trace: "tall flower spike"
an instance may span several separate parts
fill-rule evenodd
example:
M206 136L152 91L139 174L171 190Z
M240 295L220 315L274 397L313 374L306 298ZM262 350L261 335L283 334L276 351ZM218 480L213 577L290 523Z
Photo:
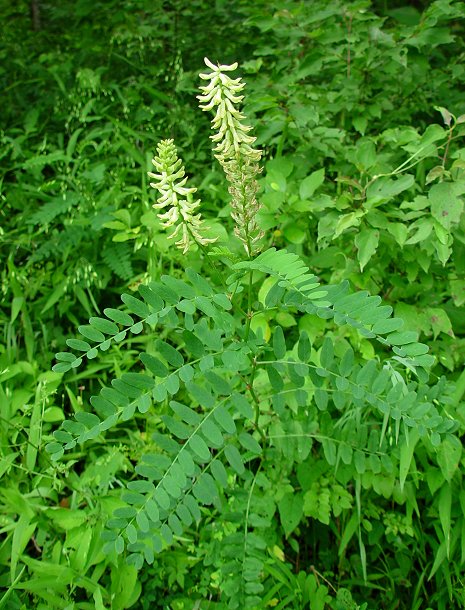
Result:
M174 227L173 232L169 235L169 239L180 237L176 244L184 253L188 251L191 239L202 246L217 240L202 237L201 231L205 228L199 214L194 214L200 204L200 200L194 200L193 195L198 189L186 187L187 178L181 159L178 158L176 148L172 140L162 140L157 147L158 156L153 157L152 162L158 173L147 172L149 176L157 181L149 185L158 190L161 195L153 206L157 209L169 208L165 213L158 214L164 228Z
M235 223L235 233L243 243L247 253L250 257L258 251L257 243L263 235L256 222L256 216L261 206L255 197L258 190L257 176L261 171L259 164L263 151L252 148L256 138L249 135L251 127L241 122L245 117L236 107L243 99L241 92L245 86L240 78L232 79L226 73L236 70L238 64L216 66L205 57L204 62L212 71L206 74L200 74L200 78L210 83L200 87L202 95L197 96L200 102L200 108L205 111L216 110L215 116L212 120L212 127L216 132L211 138L216 144L214 150L215 156L222 166L230 185L228 190L232 197L231 204L231 215Z

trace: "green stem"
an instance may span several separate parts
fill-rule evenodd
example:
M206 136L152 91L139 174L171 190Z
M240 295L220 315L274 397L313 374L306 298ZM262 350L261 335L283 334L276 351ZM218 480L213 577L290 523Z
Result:
M247 315L245 333L244 337L244 341L247 342L249 336L252 317L252 298L253 276L253 271L250 271L249 274L248 295L247 300Z
M227 286L224 280L223 276L218 268L214 262L208 254L207 248L202 244L196 241L195 242L199 247L204 255L205 260L207 261L223 288L227 291ZM196 239L193 237L194 241Z
M452 397L453 402L454 406L458 406L463 397L465 393L465 369L464 369L456 382L455 392Z
M450 128L448 137L446 145L442 162L442 166L444 170L446 168L445 167L448 155L450 145L452 138L453 132L455 125Z
M259 400L257 396L253 387L253 384L257 366L256 357L253 360L252 370L250 376L249 381L247 385L251 396L254 403L255 416L254 423L255 428L259 433L263 442L267 441L266 440L266 436L259 426L260 409L260 405Z

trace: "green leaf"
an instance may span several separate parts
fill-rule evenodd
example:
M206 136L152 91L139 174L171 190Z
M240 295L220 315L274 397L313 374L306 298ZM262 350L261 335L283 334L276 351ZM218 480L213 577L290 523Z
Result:
M159 519L159 512L157 504L151 499L148 499L145 505L145 510L150 520L154 523L158 523Z
M160 487L158 487L155 492L153 496L153 499L162 509L167 510L169 509L171 502L169 497L165 490Z
M128 539L129 543L134 544L137 540L137 531L135 527L131 522L126 528L125 532Z
M236 430L236 426L234 421L232 417L228 411L224 407L220 405L215 408L213 415L218 424L229 434L235 434Z
M323 184L325 175L325 171L324 168L317 170L304 179L300 184L299 193L301 199L307 199L311 197L317 188Z
M197 426L201 421L201 416L193 410L185 405L180 403L176 401L171 401L170 406L175 413L186 423L193 426Z
M357 248L358 254L357 254L360 266L360 270L363 271L363 270L376 251L379 241L379 231L375 229L365 228L358 233L355 238L355 244Z
M273 335L273 349L277 360L280 360L284 358L286 353L286 345L283 330L281 326L276 326Z
M390 318L385 320L381 320L373 325L372 329L374 333L379 334L386 334L401 329L404 325L404 321L400 318Z
M334 358L334 351L333 344L331 338L327 336L323 341L323 345L320 351L320 362L321 366L325 369L330 369Z
M138 289L139 292L143 298L146 303L156 312L160 311L164 305L162 298L158 295L147 285L141 284Z
M228 485L228 476L225 468L222 462L216 459L211 462L210 467L212 473L217 482L225 489Z
M78 326L78 332L86 338L92 341L97 342L101 342L105 340L105 335L101 332L92 326L88 325Z
M88 413L81 411L77 413L76 412L75 417L76 421L83 424L88 428L91 428L98 425L100 422L100 418L96 415L92 413Z
M416 342L418 338L418 333L414 331L405 331L401 332L394 332L390 334L386 337L387 341L392 345L405 345L411 343Z
M203 344L198 337L188 330L184 329L182 335L184 341L187 349L190 354L196 358L202 357L205 353L205 348Z
M200 429L205 438L216 448L221 447L224 442L223 436L220 430L217 425L210 418L204 420L202 424Z
M140 353L140 359L147 368L149 370L156 376L162 378L167 376L169 372L165 364L161 362L158 358L146 353Z
M67 341L66 339L66 344L72 349L74 349L80 351L86 352L91 349L91 345L87 342L75 339L68 339Z
M116 538L115 543L115 550L117 554L122 554L124 550L125 546L124 540L122 536L120 535Z
M157 350L169 364L176 368L181 367L184 363L184 359L181 353L172 346L166 342L161 340L156 340L155 346Z
M91 317L89 320L91 326L98 331L105 334L115 335L119 332L119 328L115 323L103 318L95 317ZM85 334L81 331L80 329L81 334Z
M63 374L67 372L72 368L70 363L65 362L61 362L57 364L55 364L52 368L52 370L57 373L63 373Z
M404 486L407 475L410 469L410 466L413 458L414 452L415 447L418 441L418 433L414 430L412 430L409 435L408 439L404 438L403 442L400 448L399 471L399 478L401 491L403 491Z
M284 495L282 499L278 503L278 508L282 526L287 539L299 524L303 516L303 497L301 493L296 492L292 492Z
M198 435L193 435L189 440L189 445L192 450L198 457L202 462L207 462L211 459L211 455L207 445L203 439Z
M218 491L214 480L212 476L207 472L203 472L197 480L193 487L193 492L194 496L204 504L209 505L213 503L218 494Z
M142 318L145 318L149 316L150 312L149 308L147 306L144 302L137 298L127 294L122 294L121 299L126 305L131 312Z
M452 226L458 224L464 209L464 201L456 195L453 183L443 182L432 186L428 194L428 198L431 204L431 215L449 232Z
M446 312L441 308L428 308L426 312L429 318L433 332L435 340L441 332L442 333L454 337L451 321Z
M450 482L457 471L459 466L462 454L462 445L460 441L456 436L448 435L441 443L437 449L437 462L446 481Z
M225 448L224 453L231 467L235 470L237 474L242 475L245 471L245 467L240 453L237 448L233 445L227 445Z
M451 518L452 498L452 490L449 483L445 483L442 487L439 496L438 511L439 509L439 516L445 540L446 548L446 555L448 559L450 552Z
M241 445L247 450L257 455L262 454L262 449L260 445L252 435L245 432L239 433L238 439Z
M104 309L104 314L113 321L120 324L124 326L130 326L134 324L133 318L129 315L119 310L110 308Z
M299 359L303 362L307 362L310 358L311 354L311 345L309 337L306 331L302 331L299 338L298 347L298 355Z
M144 510L140 510L136 515L136 521L139 527L142 532L148 532L150 528L149 520Z
M233 407L234 411L238 412L244 417L249 420L253 420L254 416L254 410L245 396L241 394L234 392L231 397L231 403Z
M281 375L275 366L271 365L266 367L266 371L269 379L270 384L272 388L275 393L279 393L284 387L284 383Z

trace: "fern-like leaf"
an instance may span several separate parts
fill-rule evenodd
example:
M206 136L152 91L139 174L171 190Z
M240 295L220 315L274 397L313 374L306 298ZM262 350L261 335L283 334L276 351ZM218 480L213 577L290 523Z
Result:
M120 278L127 281L133 277L133 272L131 260L132 252L131 246L126 242L121 242L117 243L107 244L102 253L102 258L109 268Z

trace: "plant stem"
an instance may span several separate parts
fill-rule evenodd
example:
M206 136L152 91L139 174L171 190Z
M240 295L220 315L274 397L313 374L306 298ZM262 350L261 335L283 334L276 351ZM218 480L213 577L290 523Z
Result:
M249 277L248 292L247 301L246 328L245 330L244 341L247 342L249 335L252 317L252 298L253 276L253 271L249 271Z
M458 406L463 397L465 393L465 368L459 377L456 382L455 392L452 397L454 406Z

